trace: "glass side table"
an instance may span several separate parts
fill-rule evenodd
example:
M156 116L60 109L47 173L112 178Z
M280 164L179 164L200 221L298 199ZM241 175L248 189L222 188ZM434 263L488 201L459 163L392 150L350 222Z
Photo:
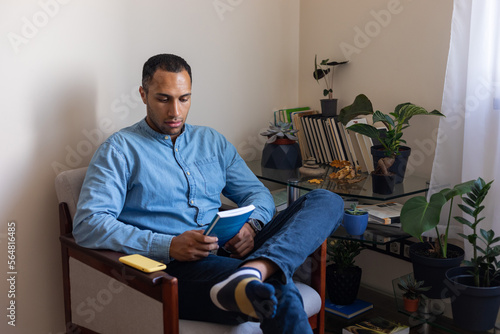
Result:
M285 170L266 168L262 167L260 159L255 161L247 162L248 166L255 175L260 179L282 184L290 188L295 188L302 189L308 191L315 189L326 189L336 193L341 196L362 199L378 201L384 201L426 192L429 185L427 179L412 175L406 175L403 183L397 184L393 193L387 195L377 194L372 191L372 181L370 175L364 173L365 179L356 183L349 184L347 183L340 183L327 176L334 171L333 167L326 165L320 165L325 171L323 175L314 177L301 175L299 169ZM321 184L309 183L309 179L322 179ZM289 192L293 192L293 190L289 188Z
M435 329L439 329L443 332L458 334L465 334L470 332L459 328L453 323L450 299L432 299L426 298L420 302L418 311L412 313L405 310L403 306L403 293L397 285L400 279L406 277L407 275L392 279L392 283L394 294L394 298L398 312L407 315L411 327L422 325L420 333L424 334L435 332ZM482 332L473 332L476 334L485 334L500 333L494 329ZM413 273L408 274L413 276Z
M298 198L299 194L316 189L326 189L346 198L353 198L376 201L385 201L421 193L425 193L428 189L429 184L427 179L411 175L406 175L403 183L397 184L393 193L386 195L377 194L372 191L372 186L371 177L367 174L363 175L367 178L359 182L350 184L346 183L338 183L327 176L334 171L334 168L328 165L320 165L325 171L323 175L311 177L302 175L298 169L286 170L266 168L262 167L260 159L255 161L247 162L248 167L259 179L283 185L287 187L288 197L288 204ZM400 240L411 237L399 228L374 224L370 223L362 236L352 236L346 233L345 229L341 225L331 237L337 239L344 239L360 241L365 243L372 247L379 247ZM322 179L323 181L319 184L307 182L311 179Z

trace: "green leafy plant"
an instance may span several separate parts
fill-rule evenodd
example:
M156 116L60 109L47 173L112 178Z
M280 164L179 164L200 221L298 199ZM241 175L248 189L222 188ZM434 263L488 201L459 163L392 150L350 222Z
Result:
M346 209L345 212L352 215L363 215L368 213L367 211L360 209L358 209L356 203L352 203L350 209Z
M378 161L375 174L391 175L388 170L394 163L396 156L400 154L399 151L401 145L407 142L402 138L404 129L409 128L409 121L413 116L422 115L428 115L445 116L437 110L429 112L425 109L409 102L400 104L396 106L394 112L387 115L378 110L374 111L371 101L363 93L357 96L352 104L341 109L339 115L339 119L345 126L350 121L355 118L362 115L372 115L372 123L382 122L388 131L381 131L374 126L369 124L358 123L350 126L347 129L361 134L377 140L381 143L384 149L385 157Z
M330 240L327 244L327 252L329 259L329 261L333 261L337 266L339 270L344 270L351 267L355 267L355 258L365 247L359 242L354 241L350 240Z
M268 130L259 134L268 137L267 143L273 143L276 139L281 138L287 138L293 140L299 140L294 134L298 132L298 130L292 128L292 124L290 123L280 122L276 125L270 122L270 126Z
M335 61L329 62L329 59L322 60L318 65L317 59L317 55L315 55L315 69L313 73L313 76L319 84L321 79L324 79L326 87L323 91L323 95L328 96L329 100L333 98L333 74L335 66L344 64L348 62L348 61L339 62ZM327 75L330 74L330 76Z
M436 257L443 258L448 258L448 237L454 198L465 194L471 191L474 179L454 186L453 188L446 188L437 193L433 194L427 202L426 196L415 196L406 201L401 210L400 218L402 225L402 230L423 242L422 234L427 231L435 229L436 235L436 241L433 246L432 251ZM440 221L441 213L443 206L450 201L449 210L445 233L441 236L437 227Z
M408 274L408 275L399 279L398 285L399 289L403 291L403 296L408 299L413 299L411 300L419 299L422 295L422 293L427 291L431 289L431 286L424 287L424 281L416 281L412 274Z
M479 235L477 232L479 223L486 217L478 217L485 207L482 204L491 187L493 181L486 183L482 178L478 178L473 184L471 190L462 197L464 204L459 204L459 208L473 219L469 220L460 216L454 217L460 223L469 227L473 232L467 235L460 233L459 235L469 242L473 248L473 255L471 261L464 261L465 264L473 267L474 282L476 287L490 287L495 278L500 275L500 270L496 259L500 254L500 246L496 245L500 241L500 237L495 237L494 231L481 229ZM479 240L485 245L482 248L478 243Z

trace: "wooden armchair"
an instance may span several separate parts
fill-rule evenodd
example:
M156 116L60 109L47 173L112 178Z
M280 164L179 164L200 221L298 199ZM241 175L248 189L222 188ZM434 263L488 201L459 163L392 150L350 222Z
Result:
M72 222L76 209L76 205L87 168L81 168L60 173L56 178L56 190L59 202L60 230L66 329L66 333L167 333L171 334L182 333L196 334L225 333L262 333L257 322L246 322L236 326L232 326L179 319L178 306L177 279L162 271L150 274L143 273L120 263L117 259L125 254L113 251L88 249L77 245L72 235ZM323 334L324 330L324 308L325 286L326 242L307 259L309 260L296 272L297 284L303 298L305 310L309 317L309 322L315 333Z

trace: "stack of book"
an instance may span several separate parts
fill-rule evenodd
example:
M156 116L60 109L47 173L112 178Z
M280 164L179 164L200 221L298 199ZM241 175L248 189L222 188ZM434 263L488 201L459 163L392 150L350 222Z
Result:
M401 227L400 220L400 216L401 210L403 206L401 203L393 202L387 202L383 203L369 205L358 205L357 207L366 211L368 211L369 217L369 222L374 223L397 227Z
M313 157L319 163L323 163L327 164L335 160L348 161L357 169L361 171L371 173L374 169L374 165L372 156L370 152L371 146L380 144L365 136L346 129L350 126L357 123L367 123L367 119L363 117L359 117L352 120L344 126L338 119L338 116L333 116L327 117L308 107L297 108L283 109L274 111L274 120L277 125L280 122L292 123L294 129L299 130L297 135L302 157L304 159Z
M349 161L356 169L360 169L363 172L369 172L374 171L373 160L369 150L373 144L372 139L345 129L356 122L366 122L366 119L362 118L353 120L345 126L339 121L337 116L325 117L320 114L316 115L304 115L300 117L300 122L309 155L308 157L314 157L318 163L329 163L334 160Z

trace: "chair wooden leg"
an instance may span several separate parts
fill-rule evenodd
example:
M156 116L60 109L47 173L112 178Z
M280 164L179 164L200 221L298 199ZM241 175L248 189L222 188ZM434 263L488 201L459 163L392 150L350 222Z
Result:
M163 280L162 286L163 308L163 318L164 334L179 334L179 322L178 299L178 282L176 278L172 280Z

